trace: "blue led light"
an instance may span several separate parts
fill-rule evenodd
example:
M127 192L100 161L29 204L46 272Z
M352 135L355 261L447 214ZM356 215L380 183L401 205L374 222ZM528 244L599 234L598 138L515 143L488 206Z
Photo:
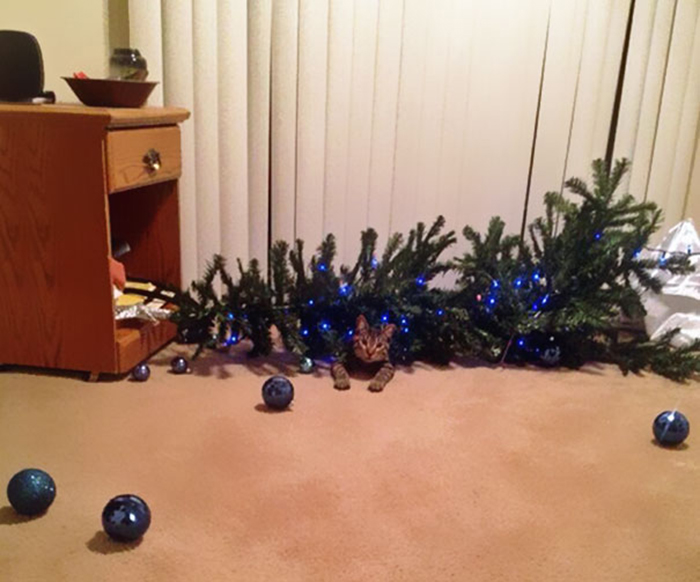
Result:
M602 237L602 232L598 231L599 232L596 232L594 236L595 240L600 240Z
M633 257L635 259L639 257L641 253L641 249L638 249L634 252Z
M514 287L516 288L520 288L523 284L523 282L521 278L519 277L514 280Z
M423 276L418 276L415 281L418 286L423 286L426 284L425 279Z
M444 314L444 310L442 309L438 309L437 311L437 315L439 316L443 316Z
M327 331L330 330L331 326L327 321L322 321L320 325L320 326L323 331Z
M353 337L354 333L355 332L351 329L349 330L348 330L346 334L349 338Z
M309 335L309 330L306 328L302 328L301 331L301 335L305 337Z
M548 302L549 296L550 295L546 295L542 300L542 305L544 305Z
M236 334L232 334L227 342L228 345L234 345L238 343L239 339L238 335Z
M493 280L491 286L494 289L496 289L500 287L500 284L498 280Z
M327 270L327 265L324 263L319 263L318 266L318 270L322 272L328 271Z
M376 269L378 267L379 263L379 261L375 258L377 257L373 257L371 261L371 265L373 269Z
M493 297L489 297L491 298L488 298L488 304L492 306L495 305L496 301L497 300Z
M534 272L532 276L533 281L538 282L540 281L540 276L538 272Z
M409 333L409 331L410 331L408 327L402 327L401 330L402 328L402 333Z
M313 299L309 299L307 303L309 306L313 306L315 302L314 301Z
M233 313L228 312L226 317L227 317L228 320L234 320L234 316Z
M525 340L522 338L520 338L517 343L518 346L522 348L523 347L525 346Z
M387 314L383 314L381 317L382 324L383 323L387 323L389 320L389 315Z
M402 317L400 321L401 325L407 325L407 319L404 317Z
M342 296L346 296L350 293L351 289L351 287L349 284L345 283L346 284L342 284L339 288L339 294Z

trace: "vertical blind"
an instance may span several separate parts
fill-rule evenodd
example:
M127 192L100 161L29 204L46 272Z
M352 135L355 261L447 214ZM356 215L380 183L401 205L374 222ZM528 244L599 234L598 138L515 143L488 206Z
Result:
M183 175L181 191L181 228L184 280L197 276L214 252L245 260L257 256L265 267L269 240L302 238L313 248L328 231L337 235L340 260L351 261L359 249L359 231L372 225L384 241L390 232L407 230L420 220L428 222L443 213L452 229L468 224L483 230L492 215L501 215L511 232L518 232L525 214L530 219L541 213L543 192L561 189L566 177L588 177L591 163L614 143L614 157L631 157L634 166L625 185L637 198L657 201L666 212L666 229L686 215L700 216L700 160L697 146L700 111L700 4L683 0L262 0L174 0L130 1L131 42L148 56L152 79L162 75L162 102L191 108L193 116L183 127ZM629 45L622 84L620 80L623 47ZM612 124L615 100L620 100L617 124Z

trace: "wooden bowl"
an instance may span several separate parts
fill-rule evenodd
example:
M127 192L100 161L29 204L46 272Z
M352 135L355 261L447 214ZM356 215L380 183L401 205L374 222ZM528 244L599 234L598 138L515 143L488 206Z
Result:
M90 106L117 107L129 107L136 108L142 106L158 83L154 82L110 79L83 79L71 77L61 77L66 81L80 101L84 104Z

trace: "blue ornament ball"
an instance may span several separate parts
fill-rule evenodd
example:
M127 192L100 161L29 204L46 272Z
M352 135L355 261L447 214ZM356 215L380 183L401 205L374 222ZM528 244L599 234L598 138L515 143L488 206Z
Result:
M137 540L145 534L151 524L151 512L145 501L136 495L129 494L116 496L107 503L102 513L102 523L104 531L115 541L124 542L132 542Z
M48 473L38 469L25 469L14 475L7 486L7 496L10 503L17 513L30 516L40 514L47 510L54 500L56 493L56 486L54 481Z
M171 370L174 374L178 374L178 375L187 373L189 370L188 362L184 357L178 356L171 361Z
M150 376L150 367L144 362L140 363L133 369L132 374L133 379L140 382L144 382L148 380Z
M680 444L688 437L689 431L689 421L683 414L677 411L664 411L657 416L653 423L653 432L656 439L661 446L676 446Z
M285 376L277 375L266 380L262 388L262 394L265 404L270 408L278 410L283 410L287 408L294 398L294 389L292 384Z

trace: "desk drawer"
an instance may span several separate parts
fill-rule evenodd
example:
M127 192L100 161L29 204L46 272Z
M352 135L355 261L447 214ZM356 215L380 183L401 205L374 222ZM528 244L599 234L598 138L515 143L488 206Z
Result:
M180 178L181 171L180 130L176 125L167 127L108 131L106 142L108 183L110 193L150 184Z

